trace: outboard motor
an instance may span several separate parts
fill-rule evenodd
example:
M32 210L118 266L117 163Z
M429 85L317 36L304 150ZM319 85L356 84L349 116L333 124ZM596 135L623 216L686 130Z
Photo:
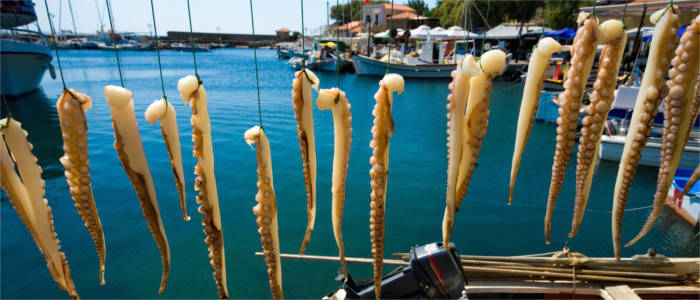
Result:
M453 242L448 252L442 243L438 242L411 248L409 265L399 268L384 276L382 281L381 298L397 299L402 298L427 298L434 299L438 298L449 299L460 298L466 285L466 279L462 269L462 263ZM349 278L343 287L347 299L375 299L374 281L370 279L356 282Z

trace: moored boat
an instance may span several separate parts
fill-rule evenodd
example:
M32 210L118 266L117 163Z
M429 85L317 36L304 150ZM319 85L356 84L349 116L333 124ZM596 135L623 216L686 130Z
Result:
M688 169L678 168L674 177L672 184L668 192L665 204L675 212L677 216L678 216L687 222L690 226L695 227L698 223L700 219L700 182L696 182L693 187L691 187L688 193L682 197L676 197L685 187L693 171L692 169Z
M15 28L36 22L37 18L32 1L2 1L0 7L2 11L2 37L0 41L1 89L3 95L18 96L32 92L38 89L46 69L52 70L52 77L56 78L50 63L53 58L48 44L48 40L40 31ZM7 19L13 19L12 14L18 17L12 22L3 22Z
M417 64L413 65L392 63L384 62L380 60L361 55L354 55L353 60L357 75L363 75L382 76L388 72L391 73L396 73L406 78L449 78L452 71L456 68L456 64Z

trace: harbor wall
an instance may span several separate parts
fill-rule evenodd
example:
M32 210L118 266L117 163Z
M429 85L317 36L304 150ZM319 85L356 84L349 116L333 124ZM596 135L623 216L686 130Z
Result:
M253 35L249 34L214 33L210 33L194 32L193 37L195 43L227 43L231 46L247 45L253 41ZM276 35L265 35L255 34L255 40L259 43L265 45L279 42L292 41L294 39L288 36ZM190 32L182 31L167 31L167 38L161 38L161 41L190 43Z

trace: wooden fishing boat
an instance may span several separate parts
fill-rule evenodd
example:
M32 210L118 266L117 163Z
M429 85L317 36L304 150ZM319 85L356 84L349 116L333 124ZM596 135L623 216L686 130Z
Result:
M618 260L614 258L595 258L571 251L566 247L561 251L540 254L513 256L492 256L458 255L456 250L445 250L440 242L412 248L410 253L393 253L394 259L385 259L384 264L398 266L397 270L386 275L383 280L382 297L387 297L387 293L406 293L413 297L422 295L449 296L459 289L462 299L590 299L696 299L700 293L699 272L700 258L669 258L657 253L652 249L646 254ZM357 298L374 297L373 293L349 278L342 288L323 299ZM281 258L318 261L337 262L339 258L332 256L281 254ZM445 262L446 253L450 253L457 265L461 265L461 274L453 275L450 264ZM346 257L347 263L372 263L372 259ZM419 261L422 256L427 257L428 267L424 269ZM257 252L256 256L262 256L262 252ZM450 278L456 276L464 278Z

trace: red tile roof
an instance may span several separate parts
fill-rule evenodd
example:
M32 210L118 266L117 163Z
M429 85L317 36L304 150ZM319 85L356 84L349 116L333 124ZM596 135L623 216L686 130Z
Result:
M278 29L274 32L285 32L289 33L290 31L290 30L285 28L282 28Z

